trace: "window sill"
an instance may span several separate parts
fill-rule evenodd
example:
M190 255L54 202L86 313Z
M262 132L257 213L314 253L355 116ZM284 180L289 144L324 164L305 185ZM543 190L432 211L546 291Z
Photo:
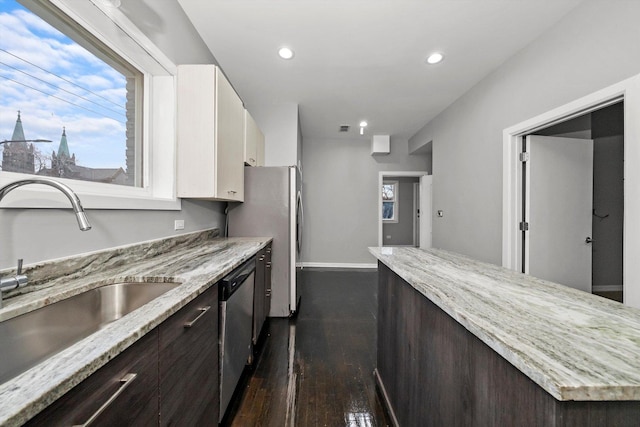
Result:
M174 197L163 197L154 195L147 189L105 184L100 188L100 192L96 192L96 183L71 180L57 179L71 187L80 199L84 209L111 209L134 210L181 210L181 200ZM60 192L50 187L35 184L21 187L7 194L0 204L0 208L69 208L70 204L66 197ZM11 180L0 176L0 186L21 179L34 178L29 175L16 174Z

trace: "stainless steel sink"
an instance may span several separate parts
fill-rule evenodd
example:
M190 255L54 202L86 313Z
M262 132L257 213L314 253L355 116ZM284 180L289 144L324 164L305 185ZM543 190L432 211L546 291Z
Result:
M108 324L118 319L179 285L179 283L130 282L106 285L74 296L0 323L0 385L36 365L47 358L99 330Z

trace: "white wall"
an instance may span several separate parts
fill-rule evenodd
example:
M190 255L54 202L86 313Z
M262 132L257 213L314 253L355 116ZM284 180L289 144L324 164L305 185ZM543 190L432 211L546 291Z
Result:
M307 263L354 264L375 264L375 259L367 251L368 246L378 246L378 185L379 171L427 171L428 156L422 155L408 155L408 140L392 138L390 155L371 156L371 139L321 139L305 138L303 157L304 172L303 177L305 221L304 226L302 260Z
M298 105L294 103L281 103L279 104L249 104L245 106L265 136L265 166L290 166L297 165L299 156L301 141L301 137L298 132L299 127L298 112Z
M480 260L501 264L502 184L502 131L506 128L617 82L640 73L640 50L632 48L636 40L640 40L640 1L587 1L578 7L542 36L509 60L421 129L411 140L433 140L433 210L444 210L444 217L433 219L433 246L469 255Z

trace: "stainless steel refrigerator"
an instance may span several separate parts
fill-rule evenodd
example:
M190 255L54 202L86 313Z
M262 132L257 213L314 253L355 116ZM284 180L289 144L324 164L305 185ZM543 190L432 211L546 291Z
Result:
M294 166L289 167L245 167L245 191L243 203L229 203L228 214L228 237L256 237L269 236L273 237L272 252L272 297L269 317L289 317L297 312L300 299L298 288L300 273L297 265L301 249L303 220L302 193L302 181L300 171Z

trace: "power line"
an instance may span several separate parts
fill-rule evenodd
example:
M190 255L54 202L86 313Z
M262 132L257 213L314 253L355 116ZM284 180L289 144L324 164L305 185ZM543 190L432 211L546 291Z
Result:
M109 116L105 115L104 114L74 103L52 94L46 92L23 83L13 79L0 75L0 77L13 82L30 89L59 100L66 103L85 110L106 118L113 120L126 125L126 123Z
M34 79L42 82L56 89L63 91L79 98L95 105L99 107L113 112L117 114L123 115L127 116L125 112L117 111L97 103L89 99L60 87L46 81L45 80L30 74L24 71L10 65L0 61L0 64L15 70Z
M120 105L94 92L89 89L79 85L72 81L54 73L41 67L38 65L31 62L8 51L4 49L0 48L0 51L4 52L26 63L39 69L60 79L70 84L88 92L98 97L103 99L108 102L117 106L120 107Z

